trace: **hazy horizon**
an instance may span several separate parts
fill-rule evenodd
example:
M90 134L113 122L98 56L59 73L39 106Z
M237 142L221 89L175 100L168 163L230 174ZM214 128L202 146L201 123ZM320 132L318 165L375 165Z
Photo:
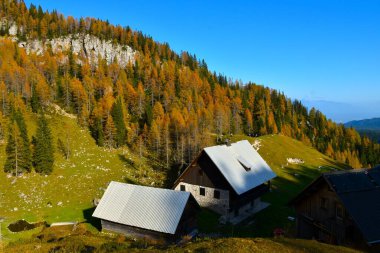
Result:
M313 100L301 99L301 101L309 110L313 107L319 110L325 114L327 118L331 119L339 123L346 123L350 121L376 118L380 118L380 108L375 106L380 103L380 102L376 102L364 104L347 103L335 101L317 100Z

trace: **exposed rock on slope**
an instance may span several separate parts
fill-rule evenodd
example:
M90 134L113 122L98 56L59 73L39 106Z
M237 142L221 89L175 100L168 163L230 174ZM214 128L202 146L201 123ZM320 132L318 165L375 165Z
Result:
M122 46L118 44L114 44L110 41L105 41L98 38L87 34L77 34L48 40L44 42L40 40L32 40L25 42L18 42L19 46L26 49L27 53L33 52L40 54L50 46L52 49L53 53L56 53L72 49L73 54L82 55L89 59L91 63L97 63L98 56L106 60L110 64L116 59L121 66L124 67L130 62L134 63L136 52L128 46Z
M28 54L32 52L37 54L41 54L50 47L54 53L56 53L72 49L72 53L88 58L90 63L97 64L98 56L107 60L108 64L112 63L116 58L120 66L125 67L130 62L134 63L137 52L130 47L126 45L115 44L110 41L101 40L97 37L87 34L75 34L57 38L44 40L33 40L21 41L16 37L18 28L13 22L9 22L4 19L0 23L2 29L5 29L14 41L18 41L19 47L25 48Z

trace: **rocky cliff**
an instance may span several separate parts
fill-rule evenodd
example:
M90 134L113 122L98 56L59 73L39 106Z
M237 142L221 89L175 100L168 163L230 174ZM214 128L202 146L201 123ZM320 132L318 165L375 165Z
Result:
M28 54L32 52L37 54L41 54L50 47L51 47L53 53L56 53L69 50L71 49L73 53L85 57L89 59L90 63L97 64L99 55L102 59L106 59L109 64L117 60L120 66L125 67L130 62L134 63L137 52L130 47L126 45L115 44L110 41L102 40L94 36L87 34L75 34L67 36L44 40L33 40L29 39L25 41L21 41L17 36L17 26L12 22L8 22L3 19L0 23L2 29L5 30L14 41L18 42L19 47L24 48Z

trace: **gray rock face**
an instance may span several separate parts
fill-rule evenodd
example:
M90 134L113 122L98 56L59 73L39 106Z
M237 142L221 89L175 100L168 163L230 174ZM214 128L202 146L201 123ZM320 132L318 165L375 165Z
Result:
M129 62L134 63L137 52L128 46L122 46L118 44L114 44L110 41L101 40L95 36L80 34L76 34L44 41L38 40L31 40L24 42L18 42L19 47L25 48L28 54L32 52L38 54L42 54L50 46L54 54L55 53L70 50L70 47L73 53L88 58L90 63L97 64L98 60L98 56L106 60L109 65L116 60L124 68Z
M121 67L125 67L130 61L133 65L137 54L131 47L125 45L123 46L119 44L114 44L110 41L102 40L97 37L87 34L74 34L62 37L41 41L43 40L35 40L19 41L17 37L16 38L18 27L14 22L9 22L4 18L0 20L0 27L7 29L10 36L13 41L18 42L19 47L24 48L28 54L31 53L42 54L50 46L54 54L55 53L69 50L71 49L73 53L87 58L91 64L97 64L99 56L110 64L116 60Z

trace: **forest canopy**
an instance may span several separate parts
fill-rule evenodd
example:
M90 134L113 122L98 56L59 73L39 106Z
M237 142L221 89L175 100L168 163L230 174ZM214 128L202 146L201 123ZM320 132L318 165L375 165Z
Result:
M321 112L313 108L309 110L299 101L288 98L282 92L249 82L245 84L209 70L205 62L186 52L177 53L170 49L168 44L155 42L152 38L127 27L115 26L99 19L65 17L56 11L48 12L32 4L28 9L22 1L1 0L0 11L0 19L8 21L1 26L0 59L0 108L2 120L10 118L12 107L24 113L29 112L39 113L51 104L58 104L67 111L76 114L79 124L89 128L98 145L110 148L115 148L127 145L139 152L141 156L151 155L164 160L167 166L189 163L203 147L222 141L231 135L242 134L253 136L272 134L280 134L292 137L314 147L323 153L341 162L346 163L355 168L374 166L380 162L380 147L366 137L361 137L354 129L345 127L330 120ZM43 54L28 53L9 38L9 25L13 21L17 26L17 39L22 40L38 39L43 40L74 34L89 34L114 43L129 46L138 52L135 60L123 68L116 59L110 64L100 57L95 64L82 55L75 55L69 50L62 53L54 53L50 50L44 50Z

